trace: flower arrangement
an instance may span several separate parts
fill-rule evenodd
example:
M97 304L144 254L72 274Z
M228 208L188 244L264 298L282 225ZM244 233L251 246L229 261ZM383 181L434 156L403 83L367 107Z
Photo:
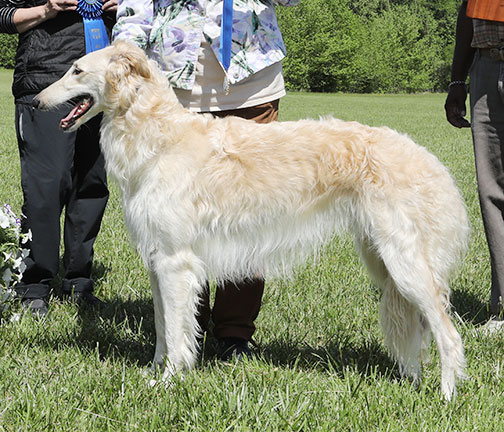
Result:
M31 231L24 233L21 232L21 219L17 217L8 204L5 204L0 210L0 312L3 312L7 307L10 300L14 297L13 287L19 282L26 267L23 260L28 256L29 250L23 247L31 238Z

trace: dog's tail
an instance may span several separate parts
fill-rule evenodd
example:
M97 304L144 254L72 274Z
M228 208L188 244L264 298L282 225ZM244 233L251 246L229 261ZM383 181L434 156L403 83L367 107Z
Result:
M464 376L463 372L465 361L461 338L449 317L449 282L458 268L467 246L469 227L465 206L460 194L447 170L431 155L426 157L425 150L423 156L427 162L428 175L422 172L415 178L401 184L402 190L396 184L387 191L374 194L375 199L369 198L364 207L368 210L369 223L357 236L357 242L362 258L376 282L382 289L381 317L385 343L393 356L399 362L401 372L418 381L420 375L420 360L429 344L431 330L438 346L442 367L442 391L448 400L455 392L455 380Z

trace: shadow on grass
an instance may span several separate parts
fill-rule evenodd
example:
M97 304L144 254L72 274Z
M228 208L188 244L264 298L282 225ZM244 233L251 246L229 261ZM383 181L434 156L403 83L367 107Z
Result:
M155 339L154 310L151 298L128 300L117 298L108 301L106 306L98 310L90 310L83 306L78 313L82 321L81 332L74 342L81 347L98 351L101 358L121 358L129 364L144 367L149 365L154 355ZM352 335L344 331L338 331L325 346L314 347L280 334L276 339L261 345L257 351L259 358L272 365L285 368L300 367L341 374L350 367L364 375L377 374L395 379L400 376L397 365L384 349L382 344L377 340L365 341L359 344L351 340ZM485 322L488 318L488 308L473 293L454 289L451 300L454 308L464 321L476 325ZM216 356L216 343L212 336L208 336L202 354L204 364ZM94 279L100 279L109 269L96 262L93 274Z
M396 363L388 354L379 340L371 339L356 341L352 339L354 335L349 331L340 330L323 346L310 346L305 339L301 341L281 334L265 343L261 343L256 352L258 359L274 366L287 369L300 369L315 370L332 374L343 375L350 369L364 376L380 376L390 380L400 379L399 369ZM97 350L101 359L120 359L131 366L143 368L149 366L154 355L155 343L155 330L153 304L151 298L127 300L117 298L109 301L106 306L98 310L91 310L84 306L79 311L81 326L80 334L72 343L91 352ZM452 305L463 320L474 325L480 324L488 319L488 306L470 293L460 290L454 290L452 294ZM202 355L204 361L197 361L201 368L214 362L216 355L216 340L210 335L206 340Z
M473 325L480 325L486 322L490 317L489 305L487 303L483 303L479 298L472 293L464 290L454 289L451 294L451 301L453 308L463 320L463 321Z
M114 299L98 311L81 308L79 315L82 322L82 330L75 342L79 347L98 351L101 359L122 359L133 366L144 367L149 366L154 355L155 341L155 330L152 300L148 299L129 301ZM377 341L368 342L362 346L354 346L349 339L350 335L340 332L325 346L317 348L299 344L296 340L285 339L280 335L278 340L263 344L256 350L258 358L272 365L284 368L303 368L341 374L350 367L363 375L378 374L395 379L400 376L395 362L390 358ZM202 354L203 362L199 361L199 365L209 364L216 356L216 341L210 334L206 339Z
M333 341L322 347L300 346L293 341L280 339L259 347L260 355L266 362L281 367L299 367L342 375L349 367L363 375L376 374L394 379L399 378L399 371L395 363L379 343L372 342L361 346L355 346L349 342L347 335L341 334L333 337Z
M93 350L97 349L101 358L122 358L129 364L141 367L149 365L154 355L155 331L153 306L151 299L130 300L113 299L104 306L98 309L92 309L84 305L79 309L79 316L82 322L81 331L75 342L79 346Z

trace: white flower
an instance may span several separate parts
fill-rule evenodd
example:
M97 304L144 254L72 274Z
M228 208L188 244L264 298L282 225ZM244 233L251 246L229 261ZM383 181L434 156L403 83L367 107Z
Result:
M21 280L22 275L26 268L24 261L29 255L29 249L20 247L32 239L32 234L30 230L26 233L20 233L21 219L17 217L8 204L5 204L0 210L0 230L3 234L4 242L0 244L0 296L4 294L5 290L9 289ZM22 214L21 218L25 218Z
M13 261L13 268L16 269L20 268L21 265L23 261L22 262L22 257L19 257Z
M1 213L0 211L0 228L5 229L9 227L10 225L10 221L7 215L2 211Z
M30 228L27 233L22 236L21 243L23 244L27 243L27 242L32 240L32 233ZM25 250L27 249L22 249Z
M5 313L9 312L9 307L11 306L14 292L11 288L21 281L23 273L26 269L26 265L24 261L29 255L30 251L22 246L32 239L32 232L21 233L21 219L17 217L8 204L5 204L0 210L0 228L1 238L5 240L0 243L0 318L5 320ZM12 321L19 319L19 315L13 315L10 313Z

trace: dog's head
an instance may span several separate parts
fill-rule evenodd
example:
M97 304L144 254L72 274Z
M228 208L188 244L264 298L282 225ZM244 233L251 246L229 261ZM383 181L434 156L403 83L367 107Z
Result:
M47 110L63 104L71 104L73 107L67 116L60 121L60 128L65 131L73 131L102 111L118 109L126 110L131 104L140 84L140 80L150 79L151 75L151 68L150 63L142 50L134 45L121 41L117 41L112 45L101 50L87 54L75 62L62 78L38 94L34 99L33 106L38 109Z

